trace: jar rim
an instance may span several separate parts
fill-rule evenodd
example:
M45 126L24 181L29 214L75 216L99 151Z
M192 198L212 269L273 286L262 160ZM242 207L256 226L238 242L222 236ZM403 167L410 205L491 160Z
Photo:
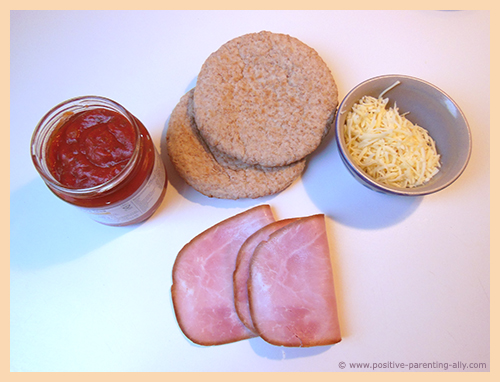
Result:
M115 187L131 173L138 159L142 140L142 134L136 119L130 112L117 102L105 97L94 95L81 96L74 97L60 103L48 111L41 119L36 126L31 139L31 152L32 160L37 170L43 178L46 183L58 191L70 194L74 196L87 196L101 194ZM49 140L53 133L64 125L68 119L74 115L87 110L99 109L97 108L103 108L114 111L119 113L127 119L135 131L135 146L132 156L127 163L119 173L110 179L98 185L86 188L73 188L65 186L54 177L47 167L46 158Z

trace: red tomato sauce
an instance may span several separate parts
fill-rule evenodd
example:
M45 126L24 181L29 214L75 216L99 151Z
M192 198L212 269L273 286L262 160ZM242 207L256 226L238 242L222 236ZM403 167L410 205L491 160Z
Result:
M66 187L78 189L90 188L107 182L119 174L129 161L134 151L136 143L136 133L131 123L123 116L113 111L102 108L98 108L75 114L58 129L49 142L47 162L49 170L56 180Z

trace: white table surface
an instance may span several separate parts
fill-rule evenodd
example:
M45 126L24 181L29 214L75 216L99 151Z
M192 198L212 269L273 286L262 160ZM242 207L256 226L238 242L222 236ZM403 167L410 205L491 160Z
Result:
M490 368L490 277L489 210L490 56L489 13L485 11L296 11L66 12L12 11L11 18L10 222L10 317L11 371L358 371L351 363L368 363L366 370L407 371L419 363L419 371L456 371L466 365L468 371L484 371ZM209 54L234 37L263 30L291 34L317 50L331 69L342 97L355 85L375 75L394 73L420 77L445 90L459 105L469 121L473 139L473 150L469 165L460 179L443 192L415 199L389 197L370 191L354 181L342 164L331 133L314 155L303 177L279 195L253 200L228 201L206 198L182 182L166 158L165 135L169 116L181 96L194 86L199 69ZM174 317L170 295L172 265L180 248L203 230L232 215L263 203L269 203L278 219L326 213L343 338L342 342L333 346L301 349L275 347L258 338L216 347L196 347L183 337ZM146 125L168 167L169 183L166 198L157 213L142 225L120 228L102 226L50 193L32 165L29 150L30 137L39 119L53 106L71 97L92 94L109 97L125 106Z

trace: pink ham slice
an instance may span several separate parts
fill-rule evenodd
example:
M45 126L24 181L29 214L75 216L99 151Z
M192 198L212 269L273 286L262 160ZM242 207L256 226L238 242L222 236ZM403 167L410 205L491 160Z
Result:
M250 263L255 249L261 242L269 239L269 236L277 230L297 219L284 219L270 224L262 228L250 236L244 243L239 251L236 262L236 266L233 277L234 289L234 300L237 313L244 325L257 335L257 331L254 326L251 317L248 296L248 283L250 268Z
M173 283L171 288L172 300L176 317L182 331L192 342L206 346L223 344L250 338L256 336L240 320L235 310L233 286L232 280L237 255L240 248L247 238L258 230L274 221L270 205L261 205L234 216L219 223L197 236L180 251L173 266Z
M250 308L252 320L260 336L266 341L274 345L304 347L335 344L341 340L332 270L324 215L316 215L303 218L289 224L272 234L269 239L258 245L252 257L248 287Z

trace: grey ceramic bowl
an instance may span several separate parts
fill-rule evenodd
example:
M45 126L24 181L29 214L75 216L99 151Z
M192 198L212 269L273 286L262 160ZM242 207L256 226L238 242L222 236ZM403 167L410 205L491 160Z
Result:
M339 106L335 121L335 128L336 140L341 158L352 175L363 184L373 190L385 193L408 196L421 196L437 192L449 186L462 174L468 163L471 152L471 138L470 129L464 115L456 103L445 93L433 85L420 79L402 75L383 75L365 81L357 86L348 93ZM423 127L427 130L436 143L438 153L441 157L441 169L427 184L413 188L399 188L385 185L376 181L365 173L361 168L351 161L344 139L344 124L347 113L357 101L366 95L378 98L381 93L397 81L401 82L382 96L389 99L388 107L393 107L395 102L400 113L409 112L405 117L413 123Z

